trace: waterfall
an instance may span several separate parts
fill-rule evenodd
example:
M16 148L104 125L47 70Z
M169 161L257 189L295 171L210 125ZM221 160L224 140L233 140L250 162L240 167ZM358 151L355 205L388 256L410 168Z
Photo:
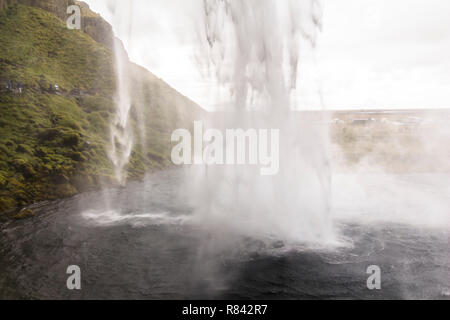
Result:
M211 123L212 127L271 129L280 129L280 171L275 177L260 176L258 169L251 166L216 166L205 168L198 166L188 170L187 177L189 197L200 221L216 232L230 232L263 239L274 239L291 242L330 244L336 241L329 207L331 199L330 190L331 178L328 151L328 128L321 117L310 117L294 110L297 81L301 74L298 70L300 50L313 50L321 27L321 4L314 0L287 0L283 1L263 0L204 0L202 8L199 45L197 60L202 72L206 69L220 87L221 92L228 92L228 100L219 102L226 105L225 112L221 112Z
M130 87L131 83L130 78L129 59L125 49L122 43L119 39L115 38L113 46L115 62L116 84L116 93L115 97L116 105L116 112L110 124L110 146L108 155L114 167L114 172L116 180L119 184L123 185L126 181L127 175L125 170L130 158L133 146L133 131L129 120L130 116L131 103ZM120 5L115 2L113 6L114 10L114 19L116 20L114 24L120 28L125 24L126 29L130 29L131 4Z
M317 33L321 28L321 18L322 10L320 4L317 0L290 0L284 1L262 0L203 0L203 27L199 34L203 37L203 41L206 45L201 51L206 54L198 60L203 61L222 87L226 88L231 94L234 108L273 109L287 108L292 107L288 97L295 91L297 84L300 50L315 46Z

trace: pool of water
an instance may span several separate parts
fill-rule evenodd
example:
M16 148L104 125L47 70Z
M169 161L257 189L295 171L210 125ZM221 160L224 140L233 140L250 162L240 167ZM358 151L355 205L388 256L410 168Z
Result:
M290 299L450 299L450 286L449 229L445 227L424 226L385 219L356 219L353 215L336 218L335 227L339 232L343 245L324 246L301 243L287 243L276 238L258 239L242 235L210 230L194 219L192 210L177 196L180 174L176 169L150 175L145 181L132 183L128 187L78 195L73 198L34 205L36 216L25 220L7 222L0 226L0 299L7 299ZM66 287L68 265L78 265L81 270L82 290L72 291ZM373 264L381 268L381 290L368 290L367 285L367 268Z

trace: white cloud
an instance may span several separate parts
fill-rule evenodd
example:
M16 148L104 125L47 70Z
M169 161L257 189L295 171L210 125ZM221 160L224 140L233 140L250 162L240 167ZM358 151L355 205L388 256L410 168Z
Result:
M300 62L300 86L296 100L302 108L319 108L321 103L320 91L326 108L417 108L450 107L450 18L450 0L323 0L324 14L324 27L315 52L303 53ZM107 9L112 0L87 0L92 9L100 13L113 24L116 33L123 40L132 60L146 67L182 93L207 108L218 103L217 96L212 93L213 82L200 78L194 59L195 48L194 19L199 2L192 0L115 0L121 6L119 19Z

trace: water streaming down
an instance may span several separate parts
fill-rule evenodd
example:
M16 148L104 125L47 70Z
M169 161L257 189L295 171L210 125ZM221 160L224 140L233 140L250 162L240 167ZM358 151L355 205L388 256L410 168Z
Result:
M224 99L226 106L219 115L215 115L209 125L215 128L280 129L280 172L273 176L262 176L258 166L240 165L236 166L224 165L204 167L196 166L187 170L188 193L198 219L216 233L234 233L263 240L328 245L336 244L337 238L334 231L329 209L330 197L330 177L328 150L328 133L326 127L296 111L295 101L297 78L302 75L298 71L300 50L313 50L317 33L321 26L321 5L315 0L300 1L244 0L225 1L205 0L203 4L202 23L198 32L201 37L197 60L201 71L214 78L219 85L220 97Z
M119 184L123 185L126 181L126 169L133 147L133 132L129 119L132 101L131 102L130 87L131 83L130 78L129 61L127 53L122 43L119 39L115 38L113 46L114 50L116 81L116 111L114 116L111 121L110 126L111 142L108 155L114 167L115 178ZM111 8L115 11L113 15L117 25L126 24L124 27L131 28L130 19L125 13L131 14L131 3L127 2L121 5L114 2Z
M198 61L202 70L206 69L217 79L219 86L226 88L233 98L231 107L235 109L244 109L271 110L274 115L282 110L291 108L290 98L296 94L295 90L297 86L300 50L309 50L315 47L317 35L321 28L322 9L319 0L292 0L280 2L271 0L255 1L231 1L203 0L202 15L203 22L198 33L204 46L198 50L199 54Z

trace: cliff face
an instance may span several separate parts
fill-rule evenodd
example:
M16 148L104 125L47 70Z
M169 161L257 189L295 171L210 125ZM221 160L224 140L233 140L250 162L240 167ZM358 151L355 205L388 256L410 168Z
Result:
M56 15L61 19L63 19L67 16L66 11L69 4L73 4L75 2L72 0L0 0L0 10L5 9L10 5L18 4L22 4L39 8L43 9Z
M73 1L80 6L82 14L82 18L81 27L83 31L96 41L102 44L111 49L113 48L114 39L114 35L112 30L112 26L107 22L99 15L90 10L89 6L85 3L80 1Z
M1 5L8 8L0 11L0 220L3 212L38 201L59 198L100 187L104 183L111 184L114 180L114 172L108 156L108 149L111 142L110 125L116 115L114 57L107 42L97 42L113 36L109 25L99 16L84 7L82 11L85 18L85 32L69 29L57 15L63 8L51 5L62 1L10 1L0 0ZM146 172L170 166L171 132L179 127L190 128L193 121L204 116L201 108L145 69L130 63L131 123L135 131L132 155L126 170L129 178L136 179L142 177ZM19 82L23 85L23 92L7 90L6 85L10 80L16 89ZM59 92L51 91L50 86L58 83ZM35 5L29 6L18 2L29 3Z

